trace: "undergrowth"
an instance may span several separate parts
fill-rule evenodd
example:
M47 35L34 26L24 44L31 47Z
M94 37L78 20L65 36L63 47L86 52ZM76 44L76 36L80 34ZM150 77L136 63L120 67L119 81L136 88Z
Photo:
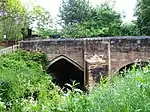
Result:
M74 88L74 85L67 85L72 87L72 90L67 92L63 92L60 88L52 83L50 75L46 73L43 66L46 66L46 56L42 53L34 53L22 51L18 51L11 54L0 56L0 111L5 112L9 111L10 112L149 112L150 110L150 68L148 65L142 69L136 69L136 67L127 72L122 75L125 77L115 77L112 82L101 83L88 93L82 92L81 90Z

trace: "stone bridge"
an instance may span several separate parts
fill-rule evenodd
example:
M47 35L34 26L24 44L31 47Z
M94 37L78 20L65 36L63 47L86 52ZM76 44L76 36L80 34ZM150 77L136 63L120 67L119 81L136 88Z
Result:
M26 50L37 50L44 51L47 55L50 62L49 66L48 67L48 72L52 73L55 77L58 83L62 84L66 83L70 83L71 80L76 80L76 82L79 82L81 86L89 85L91 86L97 82L98 82L101 77L108 76L110 77L124 67L133 63L136 61L141 61L148 62L150 59L150 37L138 36L134 37L101 37L97 38L69 39L54 39L38 40L22 41L21 43L21 47Z

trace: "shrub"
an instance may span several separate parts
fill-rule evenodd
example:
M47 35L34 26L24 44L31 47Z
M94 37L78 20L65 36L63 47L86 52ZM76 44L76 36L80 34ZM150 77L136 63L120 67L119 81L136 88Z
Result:
M5 103L6 104L10 103L12 105L13 109L15 105L14 105L16 101L21 103L22 99L27 99L31 97L35 98L36 99L38 98L39 90L41 93L42 86L46 88L50 87L51 83L51 77L47 74L46 73L43 68L42 65L42 63L44 67L46 59L43 53L31 53L23 51L19 51L11 54L0 56L0 95L1 101ZM15 107L15 108L19 108L17 107ZM44 63L43 61L44 59Z
M149 112L150 110L150 67L149 65L141 69L137 69L134 67L129 72L124 72L123 77L117 76L110 82L101 83L100 85L96 86L93 90L88 93L83 92L73 87L77 84L69 85L68 86L73 88L67 92L63 92L59 87L55 85L51 82L51 78L43 69L41 60L39 54L30 55L32 54L23 51L19 51L5 56L0 56L0 111L5 112L5 111L20 112L137 112Z

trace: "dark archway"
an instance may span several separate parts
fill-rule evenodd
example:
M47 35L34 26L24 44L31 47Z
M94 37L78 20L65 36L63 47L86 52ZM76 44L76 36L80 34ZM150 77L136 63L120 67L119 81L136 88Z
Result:
M142 68L150 64L148 63L150 62L144 61L138 61L140 62L135 62L128 64L120 69L119 69L118 73L122 75L120 76L124 76L124 73L126 73L134 68L133 67L137 68L135 69L144 69Z
M84 90L84 71L82 67L74 61L67 57L63 55L62 55L58 57L57 57L51 61L47 71L52 74L54 78L54 82L60 86L61 87L66 87L65 84L67 83L72 85L72 82L75 81L75 82L80 84L77 85L77 89L78 88L82 90Z

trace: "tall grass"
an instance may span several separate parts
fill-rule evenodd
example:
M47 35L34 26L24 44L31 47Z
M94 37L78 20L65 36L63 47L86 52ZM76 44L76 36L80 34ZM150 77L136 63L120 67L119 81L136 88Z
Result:
M117 78L113 79L113 83L108 83L104 85L102 85L96 88L90 95L91 100L93 105L90 111L100 111L109 112L107 111L114 112L149 112L150 110L150 69L148 66L143 69L145 70L138 70L134 68L130 71L123 75L126 76L122 78L116 77Z
M81 94L73 92L69 93L66 96L66 103L65 107L66 111L71 112L149 112L150 110L150 66L148 66L141 69L137 69L134 66L132 70L127 72L123 75L125 77L116 77L112 80L114 81L108 82L104 84L102 83L98 86L93 89L94 90L89 93L90 94L80 93Z
M150 110L150 66L147 66L142 69L137 69L134 66L133 69L123 74L124 77L119 77L119 75L114 78L111 82L104 83L100 83L100 85L95 87L91 92L87 93L81 91L77 89L72 86L72 90L67 92L63 92L59 87L55 85L51 82L51 78L44 70L42 66L46 65L41 61L46 59L43 53L27 53L23 51L22 51L0 57L0 111L5 112L9 111L12 112L149 112Z

